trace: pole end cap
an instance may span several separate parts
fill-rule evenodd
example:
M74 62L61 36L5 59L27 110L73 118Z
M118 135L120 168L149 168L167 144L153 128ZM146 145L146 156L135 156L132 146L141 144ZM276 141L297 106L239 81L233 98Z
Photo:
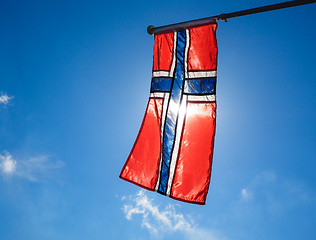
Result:
M148 34L153 35L153 29L156 27L152 25L149 25L147 28L147 30Z

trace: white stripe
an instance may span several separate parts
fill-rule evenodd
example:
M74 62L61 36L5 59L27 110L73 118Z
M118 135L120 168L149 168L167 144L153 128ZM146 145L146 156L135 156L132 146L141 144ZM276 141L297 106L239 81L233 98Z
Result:
M216 101L216 98L215 94L213 95L201 95L203 96L195 95L188 95L188 101L203 101L207 102L212 101Z
M188 62L188 54L190 39L190 32L187 28L186 30L186 44L185 49L184 60L184 64L185 78L188 78L188 72L187 70L188 66L187 68Z
M169 173L170 173L168 181L167 189L166 194L168 196L170 196L171 188L172 183L174 178L176 163L178 156L180 144L181 136L185 118L186 112L187 101L187 97L188 96L184 95L183 96L179 110L178 116L177 123L176 133L174 146L173 151L171 155L172 156L170 164L170 168Z
M170 77L170 72L166 71L155 71L152 73L152 77Z
M155 93L150 93L150 97L157 97L164 98L166 93L167 94L169 95L169 93L159 92L153 92Z
M188 78L197 78L212 77L216 77L217 75L217 71L213 70L215 71L211 71L195 72L188 72Z
M176 53L177 37L177 32L174 32L174 36L173 49L173 55L172 62L170 70L170 77L173 77L174 72L175 68L176 57Z
M161 121L161 130L160 143L161 141L160 149L161 147L160 162L159 167L158 176L155 188L155 191L157 191L159 187L160 176L162 161L162 150L163 140L164 128L166 117L167 108L170 94L168 93L164 93L164 99L162 112Z

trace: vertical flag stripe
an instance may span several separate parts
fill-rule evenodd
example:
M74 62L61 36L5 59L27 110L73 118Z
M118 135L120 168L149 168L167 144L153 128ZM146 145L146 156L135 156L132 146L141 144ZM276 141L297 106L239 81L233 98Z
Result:
M165 93L164 95L164 99L163 103L162 112L161 131L161 133L160 140L161 138L160 146L164 145L163 144L162 139L163 139L163 135L164 131L163 131L165 123L167 107L168 107L168 102L170 94L169 93ZM160 175L162 163L162 154L160 154L160 158L159 159L160 161L157 180L155 187L155 191L158 191L160 179ZM160 148L161 150L161 147Z
M187 95L183 95L180 107L179 106L179 111L178 115L176 133L174 146L171 159L169 174L168 185L166 195L170 195L171 186L173 181L175 170L175 168L178 156L180 143L182 131L184 123L186 113L187 101Z
M158 191L159 193L166 194L169 175L171 157L174 146L176 131L176 124L178 116L180 103L182 98L184 78L184 52L186 40L185 37L185 31L179 31L177 34L176 62L174 80L173 78L171 93L169 101L166 120L164 130L162 150L162 160L160 176L160 181Z

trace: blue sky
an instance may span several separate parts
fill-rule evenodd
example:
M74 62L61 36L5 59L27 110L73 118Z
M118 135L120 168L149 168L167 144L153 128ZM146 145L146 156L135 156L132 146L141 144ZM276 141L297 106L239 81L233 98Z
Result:
M238 18L219 23L217 34L219 49L217 91L217 125L211 185L205 207L184 203L139 188L117 178L138 133L148 99L152 62L153 37L146 33L147 26L152 24L157 26L275 3L271 1L230 0L214 1L199 0L191 1L85 1L8 1L0 3L0 240L94 239L209 239L213 240L278 239L312 239L316 234L316 184L315 133L316 111L316 53L316 4Z

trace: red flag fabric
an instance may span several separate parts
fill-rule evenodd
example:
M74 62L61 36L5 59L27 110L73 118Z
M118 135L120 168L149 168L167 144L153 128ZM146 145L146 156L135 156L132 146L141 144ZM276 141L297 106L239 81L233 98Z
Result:
M139 133L129 156L120 174L120 178L133 183L146 189L154 191L178 200L198 204L205 204L206 198L210 184L216 120L216 89L217 67L217 46L216 35L217 23L164 34L155 35L155 40L153 62L153 69L149 101Z

